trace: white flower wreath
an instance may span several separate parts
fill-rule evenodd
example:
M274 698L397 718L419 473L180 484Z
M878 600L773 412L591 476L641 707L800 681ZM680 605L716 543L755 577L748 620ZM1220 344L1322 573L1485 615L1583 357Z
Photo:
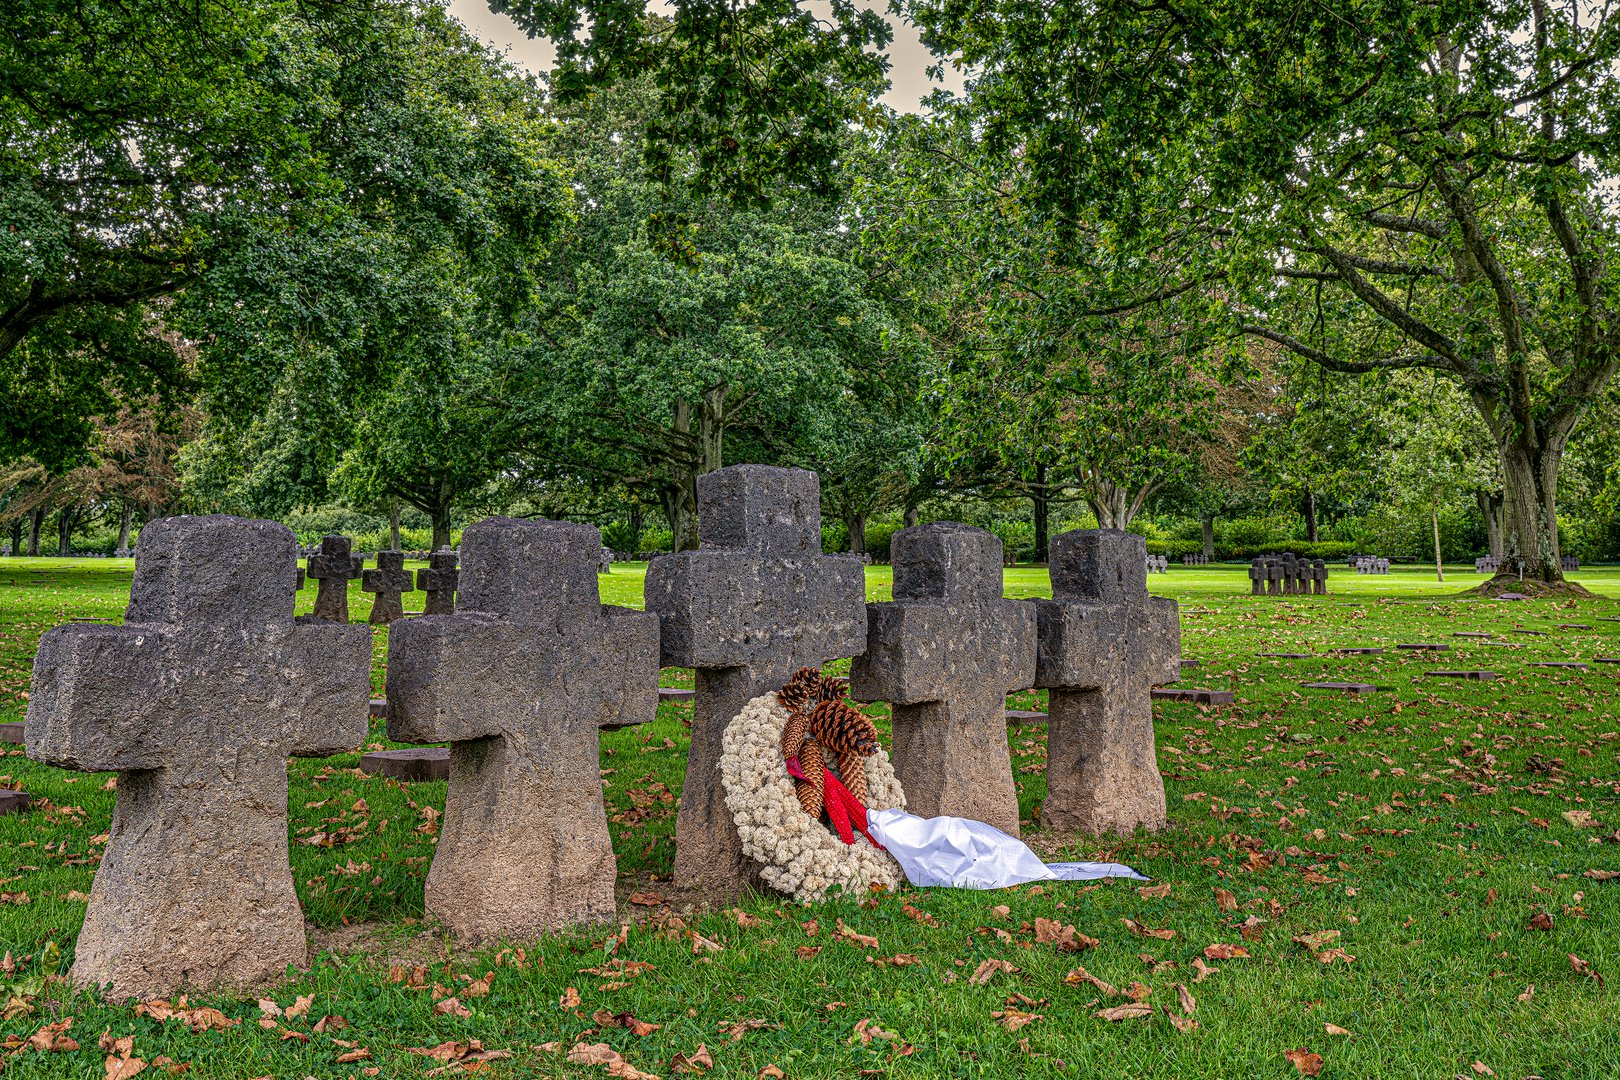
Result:
M762 876L771 887L804 902L820 900L829 888L840 885L846 893L859 893L876 883L895 889L905 878L896 860L857 834L855 844L846 845L823 823L805 813L795 794L794 784L781 755L781 736L790 715L772 691L750 701L725 729L720 766L726 804L738 829L744 853L763 865ZM864 760L869 808L905 808L905 797L886 752L881 748Z

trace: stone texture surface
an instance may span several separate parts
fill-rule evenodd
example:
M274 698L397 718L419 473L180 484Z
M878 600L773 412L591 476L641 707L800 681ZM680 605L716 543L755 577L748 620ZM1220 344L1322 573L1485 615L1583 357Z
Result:
M349 622L348 603L348 581L360 578L362 571L360 557L352 553L350 537L329 534L322 539L319 552L306 560L307 577L318 580L318 589L313 614L315 618L341 623Z
M25 725L22 721L0 724L0 742L20 745L24 743L24 735Z
M373 605L367 620L371 625L387 625L404 616L402 594L415 590L413 575L403 567L404 555L403 551L382 551L377 553L377 567L362 571L362 591L374 594Z
M1424 673L1427 677L1454 678L1478 681L1491 681L1498 677L1497 673L1489 671L1437 670L1432 670Z
M1209 705L1224 705L1236 703L1234 691L1202 688L1175 688L1173 689L1153 689L1150 694L1150 700L1161 700Z
M1047 778L1049 792L1042 809L1042 823L1049 828L1093 834L1128 833L1139 827L1158 829L1167 824L1165 794L1156 759L1150 693L1152 686L1179 681L1180 629L1176 602L1147 594L1144 567L1145 543L1141 537L1115 530L1076 530L1052 539L1050 552L1053 599L1034 601L1038 618L1038 660L1035 686L1050 688Z
M31 798L26 792L10 789L0 789L0 815L23 812L30 808Z
M147 525L139 539L131 598L124 626L69 625L46 633L36 656L27 726L27 754L34 760L78 770L119 770L112 826L77 943L73 977L81 985L106 985L114 996L169 996L183 987L251 987L272 981L307 958L304 925L288 861L287 756L326 756L351 749L365 737L370 630L293 616L295 541L289 529L272 522L214 516L169 518Z
M359 766L363 772L407 782L449 780L450 751L448 747L420 747L383 751L372 751L361 756Z
M464 531L458 613L405 619L390 630L387 690L389 738L404 743L449 743L449 787L440 841L426 881L426 907L465 942L528 938L569 925L610 920L614 915L615 865L600 788L598 726L625 716L649 715L656 707L658 621L653 615L600 605L595 570L600 533L588 525L491 517Z
M757 880L756 868L745 858L725 800L718 767L724 728L749 700L783 685L797 668L860 653L867 633L863 565L857 558L820 554L819 479L810 471L741 464L706 474L698 480L700 550L660 557L649 565L645 586L646 609L660 616L662 664L696 668L692 737L677 824L675 878L679 887L713 900L731 899Z
M456 607L456 592L459 580L458 555L454 550L447 547L431 553L428 557L429 566L418 570L416 574L417 587L426 593L423 614L453 614Z
M1373 693L1379 688L1373 684L1350 682L1329 682L1307 682L1301 684L1304 688L1330 690L1352 695L1357 695Z
M893 712L892 762L906 795L908 812L924 817L948 815L984 821L1016 837L1020 834L1018 804L1006 732L1005 694L1033 685L1036 662L1036 611L1031 603L1002 598L1002 541L988 531L943 521L904 529L893 535L893 602L868 604L866 651L852 662L850 690L856 700L890 702Z

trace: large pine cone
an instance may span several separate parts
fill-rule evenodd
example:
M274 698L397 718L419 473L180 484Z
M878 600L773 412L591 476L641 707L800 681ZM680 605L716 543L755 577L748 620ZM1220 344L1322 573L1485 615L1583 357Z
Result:
M805 740L810 718L808 713L798 708L791 712L781 737L781 748L784 760L798 756Z
M814 818L820 818L824 804L825 786L825 760L820 746L813 742L805 742L799 752L800 764L809 781L795 779L795 793L803 809Z
M813 684L814 696L817 701L842 701L847 694L848 684L847 679L822 676L818 673Z
M842 701L825 701L817 704L811 712L809 731L810 738L828 750L835 752L854 751L863 756L874 754L879 746L876 730L870 718Z
M789 682L780 689L777 694L780 704L791 712L795 712L812 703L814 699L813 690L809 685L797 682Z
M836 756L837 769L839 778L858 802L865 803L867 798L867 789L864 756L857 751L841 751Z

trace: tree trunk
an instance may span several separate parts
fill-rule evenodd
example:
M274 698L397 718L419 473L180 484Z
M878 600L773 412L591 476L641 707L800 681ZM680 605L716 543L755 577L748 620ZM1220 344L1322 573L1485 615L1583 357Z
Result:
M68 508L64 507L59 513L57 526L58 540L57 557L68 557L72 555L72 535L76 521L76 515Z
M1501 448L1504 483L1504 507L1503 562L1498 577L1517 577L1522 570L1523 578L1551 583L1564 581L1560 563L1557 533L1556 500L1558 470L1564 439L1550 440L1538 448L1526 446L1522 441L1509 442Z
M1046 483L1046 467L1044 463L1036 466L1035 480L1032 489L1032 509L1034 540L1033 560L1037 563L1044 563L1048 561L1049 553L1049 529L1050 509L1049 494Z
M1200 517L1202 533L1202 554L1207 559L1213 561L1215 553L1215 541L1213 523L1213 515L1206 515Z
M639 497L631 500L629 510L628 521L631 537L629 548L632 553L640 549L640 538L644 528L644 509Z
M1476 489L1476 500L1484 522L1487 534L1488 554L1498 559L1502 559L1503 549L1503 495L1483 489Z
M729 388L725 383L705 391L702 398L702 405L699 418L697 474L703 475L723 467L723 440L724 428L727 421L727 396Z
M127 550L129 546L129 540L133 522L134 506L126 500L121 506L120 528L116 547L121 550Z
M23 521L20 517L11 522L11 539L10 550L13 557L20 557L23 553Z
M1437 580L1443 583L1444 579L1440 532L1438 522L1438 508L1437 503L1431 503L1431 519Z
M397 499L391 499L389 520L390 528L390 550L401 550L400 528L401 502ZM437 551L437 546L433 549Z
M1316 497L1314 491L1307 488L1304 495L1304 505L1307 533L1307 541L1313 544L1318 542L1319 538L1316 504Z
M867 516L863 513L851 513L843 516L843 520L846 527L848 538L848 551L853 554L862 554L866 552L866 544L865 531Z
M30 511L28 537L27 554L32 557L37 557L39 553L39 541L45 512L42 508Z
M685 398L676 398L673 409L673 429L676 434L675 445L676 460L671 465L672 489L661 495L672 532L672 549L677 552L698 549L699 537L696 518L696 479L702 456L701 448L692 442L692 411L690 403Z
M920 517L919 509L913 505L904 510L902 519L903 527L909 528L913 527L919 523Z
M447 482L441 481L436 486L436 498L429 512L432 526L432 549L436 551L451 545L451 529L452 493Z

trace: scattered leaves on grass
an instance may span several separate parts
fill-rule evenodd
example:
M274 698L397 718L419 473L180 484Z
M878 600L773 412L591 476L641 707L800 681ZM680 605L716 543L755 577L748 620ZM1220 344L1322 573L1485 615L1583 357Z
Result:
M1554 929L1554 923L1552 918L1547 912L1537 912L1529 918L1526 928L1539 931L1550 931Z
M664 904L664 897L660 894L653 892L632 892L628 901L633 905L640 906L655 907Z
M920 924L933 927L938 925L937 919L931 914L908 903L902 905L902 913Z
M1603 978L1590 962L1583 959L1572 953L1567 954L1572 968L1576 974L1589 977L1596 981L1601 990L1606 985Z
M1121 991L1109 983L1091 974L1084 967L1076 967L1065 976L1065 983L1072 985L1091 985L1106 996L1122 996Z
M1245 958L1250 957L1247 949L1242 946L1218 942L1205 947L1202 954L1208 960L1227 960Z
M1303 1048L1286 1051L1284 1056L1303 1076L1314 1077L1320 1073L1323 1067L1324 1061L1322 1056Z
M471 1011L459 1001L457 997L452 996L443 999L433 1004L433 1012L438 1015L453 1016L460 1018L466 1018L471 1016Z
M60 1053L73 1052L79 1050L79 1044L65 1033L73 1024L73 1017L66 1017L61 1020L43 1025L27 1040L27 1046L32 1049L47 1053Z
M134 1013L163 1023L173 1018L187 1025L193 1034L199 1034L208 1030L225 1029L236 1025L239 1021L229 1018L219 1010L209 1007L191 1007L183 994L174 1004L160 998L139 1003L134 1008ZM291 1017L291 1009L286 1014Z
M1078 951L1099 946L1100 941L1077 931L1074 926L1059 923L1055 920L1037 917L1034 922L1035 939L1037 943L1054 945L1061 951Z
M1195 1012L1197 1004L1196 999L1184 984L1172 984L1177 993L1178 1001L1183 1013L1190 1016Z
M621 1027L631 1031L639 1037L646 1037L658 1029L660 1025L641 1021L629 1012L614 1013L605 1009L599 1009L592 1016L592 1021L600 1027Z
M1168 881L1158 885L1137 887L1136 891L1141 897L1154 899L1168 897L1172 886Z
M1134 935L1150 937L1162 940L1169 940L1175 937L1175 930L1168 928L1150 928L1136 920L1129 918L1122 918L1122 922Z
M999 972L1004 972L1010 975L1019 973L1021 969L1007 961L991 958L981 962L969 979L970 985L984 985Z
M993 1011L990 1016L1009 1032L1015 1032L1027 1025L1043 1018L1043 1015L1015 1009L1008 1009L999 1011Z
M659 1080L655 1075L643 1072L633 1066L615 1050L605 1043L588 1044L581 1042L570 1048L566 1059L573 1064L600 1066L606 1068L608 1075L626 1080Z
M1224 912L1235 912L1238 908L1238 903L1234 894L1228 890L1218 887L1214 889L1214 893L1218 909Z
M673 1071L680 1074L698 1074L706 1071L714 1066L713 1059L705 1044L701 1043L691 1054L677 1053L670 1063Z
M836 937L862 947L877 949L880 941L874 936L861 934L850 927L840 918L837 922Z
M1099 1010L1093 1015L1106 1021L1115 1022L1133 1019L1141 1019L1151 1016L1153 1012L1152 1006L1145 1003L1132 1002Z
M1218 969L1208 966L1202 958L1194 957L1193 966L1197 974L1194 979L1194 983L1199 983L1211 975L1215 974Z
M133 1036L112 1037L109 1031L104 1031L99 1040L99 1048L105 1053L104 1066L104 1080L128 1080L146 1069L146 1062L133 1054Z

